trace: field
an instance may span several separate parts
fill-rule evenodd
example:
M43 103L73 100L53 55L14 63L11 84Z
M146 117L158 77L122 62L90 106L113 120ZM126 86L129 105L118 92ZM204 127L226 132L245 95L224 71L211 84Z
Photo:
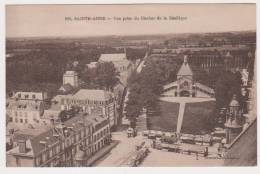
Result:
M206 101L208 102L191 103L187 103L185 108L183 122L181 132L183 133L187 133L198 134L205 133L210 131L212 127L212 121L214 118L215 102L213 101ZM149 129L153 130L170 131L176 131L179 109L179 104L177 103L172 102L160 101L158 105L159 105L157 110L158 111L153 114L148 114L147 120L148 128Z
M159 105L156 113L154 114L148 114L147 116L148 122L147 120L148 128L149 129L153 130L170 131L176 131L176 128L179 110L179 103L174 103L170 102L160 101L158 105Z
M208 102L191 103L187 103L185 108L183 122L181 132L184 133L202 134L210 131L213 126L212 125L214 119L215 103L214 101L206 101Z

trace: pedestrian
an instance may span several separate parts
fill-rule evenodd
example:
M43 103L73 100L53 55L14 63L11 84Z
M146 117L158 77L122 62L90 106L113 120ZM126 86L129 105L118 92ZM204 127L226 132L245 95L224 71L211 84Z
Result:
M198 152L196 152L196 160L198 160Z

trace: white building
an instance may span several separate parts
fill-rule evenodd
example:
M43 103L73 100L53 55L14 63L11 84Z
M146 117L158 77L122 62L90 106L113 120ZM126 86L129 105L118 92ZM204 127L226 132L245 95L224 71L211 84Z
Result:
M48 120L42 118L44 111L43 101L37 101L21 100L17 100L19 101L12 99L7 101L6 106L6 113L8 121L8 125L9 127L13 127L18 129L29 128L37 128L40 126L46 126L50 125L50 120L46 119Z
M63 76L63 85L67 84L71 84L70 85L77 88L79 85L78 77L78 73L74 71L66 71L64 75Z
M195 97L206 98L210 98L214 97L214 91L213 89L195 81L194 81L193 77L193 73L189 65L187 60L187 56L184 56L184 61L178 73L177 74L177 81L171 83L164 86L163 89L164 91L162 95L164 96L183 97Z
M108 117L109 117L111 127L117 124L116 107L116 99L113 93L106 91L102 90L86 89L80 89L77 93L73 94L67 95L62 96L61 101L61 110L68 110L72 108L73 106L78 107L80 107L81 111L84 112L91 114L98 111L99 112Z
M114 54L101 54L100 59L99 57L99 62L112 62L117 70L117 71L121 73L127 71L129 64L130 66L130 62L127 58L125 53L116 53Z

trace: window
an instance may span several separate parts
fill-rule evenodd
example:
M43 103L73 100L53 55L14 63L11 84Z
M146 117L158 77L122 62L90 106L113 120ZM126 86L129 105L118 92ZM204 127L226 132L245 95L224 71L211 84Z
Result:
M89 129L87 127L85 130L85 135L87 136L89 132Z
M32 97L34 100L36 98L35 94L33 94Z
M23 120L26 122L24 123L28 123L28 120L27 119Z
M81 140L82 136L81 138L82 134L81 136L81 131L79 131L78 134L78 140Z
M73 142L76 143L76 135L74 135L73 138Z
M56 155L57 149L56 147L58 146L54 146L52 149L53 156L54 155Z
M21 94L19 92L18 97L19 98L21 98Z
M13 122L13 118L11 116L9 119L10 122Z
M85 133L84 129L82 129L82 133L80 133L84 136L82 137L86 137L86 131Z
M15 122L17 123L18 122L18 118L15 118Z
M15 111L15 116L18 116L18 113L19 112Z
M53 152L51 148L49 151L49 157L50 159L53 155Z
M57 145L56 148L56 152L59 153L60 151L60 145Z
M20 123L23 123L23 119L20 119Z

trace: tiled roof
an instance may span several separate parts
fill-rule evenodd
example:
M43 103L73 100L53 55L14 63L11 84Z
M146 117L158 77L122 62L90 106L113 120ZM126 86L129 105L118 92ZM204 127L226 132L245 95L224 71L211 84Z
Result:
M110 62L121 61L126 60L126 54L124 53L116 53L114 54L101 54L100 59L99 57L99 61L104 62L108 62L112 61Z
M86 99L90 100L99 101L105 101L109 100L112 96L113 94L107 91L102 90L88 89L80 89L78 92L73 95L73 98L84 100Z
M43 132L37 135L33 136L28 135L28 136L23 134L20 138L25 139L27 139L26 143L28 150L26 154L22 154L25 155L36 156L44 150L46 145L49 146L59 142L61 137L59 136L53 136L55 132L56 133L59 134L57 129L50 129L48 130ZM92 125L100 127L101 125L102 127L106 120L107 122L107 117L103 116L95 115L87 115L81 114L76 115L78 116L73 117L65 122L64 123L64 124L59 126L71 127L72 128L67 130L69 130L69 135L71 131L76 131L80 129L84 126L88 126ZM19 154L19 148L18 146L13 149L7 152L10 154ZM44 142L43 141L47 143L45 145L40 143L40 142Z
M195 85L196 86L199 88L200 88L208 92L213 94L214 92L215 91L211 88L207 86L200 83L196 82Z
M193 73L189 65L189 64L184 62L181 67L177 74L177 76L192 76L193 74Z
M44 150L45 147L39 142L44 141L46 142L46 145L52 145L60 141L60 137L57 137L53 136L54 131L56 131L53 129L51 129L41 134L30 139L32 149L34 154L36 155L43 150ZM84 125L79 122L83 121L84 117L82 113L81 115L76 116L70 119L64 123L64 126L69 127L73 127L73 131L75 131L81 129L83 126ZM90 121L86 121L88 122L85 122L85 126L90 126L92 123ZM49 137L48 139L45 137Z

